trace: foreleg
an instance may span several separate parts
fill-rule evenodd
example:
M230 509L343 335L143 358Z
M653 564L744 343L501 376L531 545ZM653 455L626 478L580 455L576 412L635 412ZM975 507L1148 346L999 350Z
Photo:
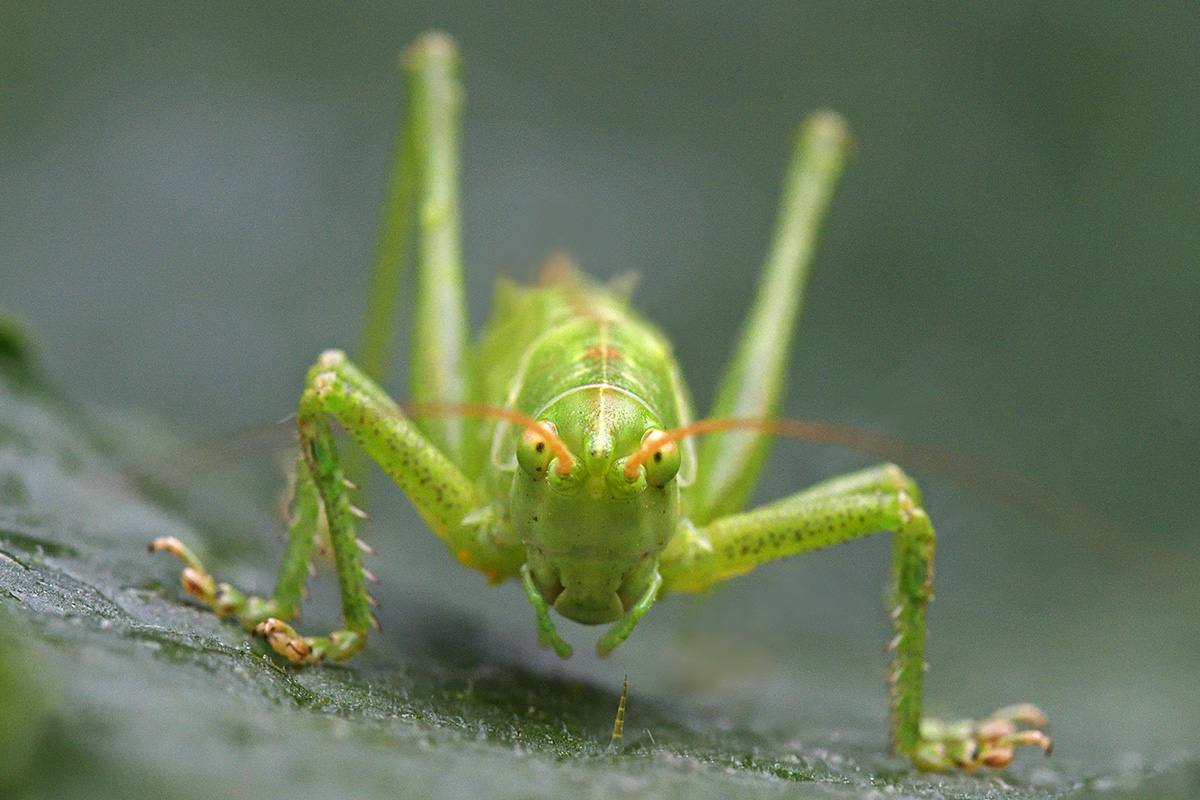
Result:
M234 618L249 631L270 618L289 620L297 615L307 576L320 509L320 499L303 458L298 456L295 467L296 484L291 504L291 514L288 526L288 542L273 596L266 599L245 594L228 583L218 583L196 555L175 537L162 537L149 544L150 551L165 551L177 556L185 565L180 581L187 592L211 608L218 616Z

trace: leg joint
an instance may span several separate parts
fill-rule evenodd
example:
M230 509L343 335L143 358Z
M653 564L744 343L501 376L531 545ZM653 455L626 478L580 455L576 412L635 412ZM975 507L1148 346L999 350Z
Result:
M900 493L908 496L914 505L919 506L921 502L921 493L916 481L912 478L900 467L893 463L887 463L882 467L887 475L892 486Z
M344 351L337 349L327 349L321 353L314 366L315 370L324 371L335 370L347 361L347 357Z

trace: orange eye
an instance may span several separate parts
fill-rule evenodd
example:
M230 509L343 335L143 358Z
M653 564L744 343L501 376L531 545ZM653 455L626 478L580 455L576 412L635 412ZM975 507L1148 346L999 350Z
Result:
M667 439L658 449L653 449L643 463L645 471L647 484L657 488L663 488L676 476L680 468L681 456L677 443L671 439ZM652 447L654 439L665 438L664 432L657 429L650 429L643 437L641 447L646 448Z
M544 433L538 426L526 428L517 445L516 454L519 465L534 479L540 479L545 478L550 468L550 464L554 458L554 451ZM549 422L540 423L550 430L552 434L557 435L557 430L553 423Z

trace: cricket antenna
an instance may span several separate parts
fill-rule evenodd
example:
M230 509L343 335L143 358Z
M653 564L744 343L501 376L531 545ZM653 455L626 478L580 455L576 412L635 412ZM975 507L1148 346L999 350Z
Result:
M990 498L1020 511L1031 519L1052 529L1086 539L1092 539L1098 530L1112 531L1115 526L1111 520L1080 503L1048 491L1034 481L1004 470L993 468L938 447L913 442L834 422L800 419L749 417L728 417L703 419L648 437L626 461L624 467L625 475L631 479L636 478L639 468L665 445L691 436L732 431L750 431L842 447L882 458L916 470L924 470L941 476L979 495Z
M626 476L632 479L637 475L638 468L666 444L690 437L718 432L749 431L797 439L814 443L835 445L894 460L925 465L942 463L937 472L945 471L947 460L953 468L961 460L938 448L913 443L847 425L818 420L754 417L717 417L699 420L646 438L642 444L627 460L625 466Z
M537 420L508 408L481 403L434 402L419 402L402 406L403 410L412 417L419 418L464 416L482 419L492 419L501 420L517 426L540 437L557 458L556 470L560 476L566 476L573 470L576 460L571 451L549 423Z

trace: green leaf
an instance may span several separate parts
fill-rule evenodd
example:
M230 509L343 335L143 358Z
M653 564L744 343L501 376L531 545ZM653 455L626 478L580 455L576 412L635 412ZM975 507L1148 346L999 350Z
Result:
M791 726L740 720L718 699L708 707L678 687L640 696L635 660L624 743L614 750L609 740L620 692L519 661L490 642L471 613L416 598L380 613L385 631L374 636L364 655L347 664L301 669L280 665L250 635L187 602L176 580L178 564L144 550L151 538L171 534L210 552L216 569L261 585L270 579L269 500L238 483L214 487L201 466L168 475L164 454L185 443L159 426L114 422L76 409L38 381L24 347L0 347L0 686L0 793L59 798L368 797L990 797L1129 796L1152 789L1156 796L1189 796L1200 783L1200 765L1194 758L1151 769L1138 765L1101 775L1081 764L1023 757L999 777L918 774L886 754L883 723L837 693L817 696L824 711L799 710ZM693 667L711 674L728 652L706 663L703 647L683 647ZM533 649L533 618L528 612L525 638L511 647Z

